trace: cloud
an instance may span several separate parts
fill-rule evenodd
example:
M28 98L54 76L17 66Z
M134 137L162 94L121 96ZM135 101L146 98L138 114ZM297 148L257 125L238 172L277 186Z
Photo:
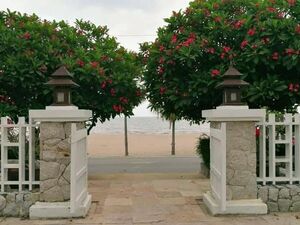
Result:
M0 10L6 10L7 8L29 14L35 13L42 18L52 20L66 20L70 23L74 22L76 18L81 19L88 20L98 25L107 25L110 30L110 34L116 36L119 42L125 47L132 50L138 50L138 43L154 40L157 28L164 25L163 18L168 18L174 9L176 11L182 8L187 8L189 0L62 0L5 0L1 0ZM155 35L153 36L123 36L125 35Z

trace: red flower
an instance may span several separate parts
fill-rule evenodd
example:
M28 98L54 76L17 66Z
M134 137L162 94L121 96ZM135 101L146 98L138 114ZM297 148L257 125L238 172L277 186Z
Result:
M276 61L279 59L279 53L278 52L274 52L272 56L272 59Z
M22 36L23 39L29 40L31 38L31 34L29 32L25 32Z
M115 112L120 113L123 111L123 107L120 105L113 105L112 107Z
M208 53L213 54L215 53L215 49L213 48L209 48L208 51Z
M258 127L256 127L255 135L257 139L260 135L260 128Z
M249 29L247 33L249 36L253 36L255 33L255 29L253 28L254 29Z
M231 48L227 46L224 46L223 49L224 52L227 53L231 50Z
M220 56L221 59L224 59L225 57L225 53L221 53Z
M295 27L295 32L299 34L300 34L300 24L297 24L296 29Z
M140 97L141 95L141 90L139 88L136 92L136 96Z
M265 44L268 44L270 41L270 39L266 37L262 38L262 42Z
M106 81L103 81L101 84L101 89L105 89L107 85Z
M116 92L114 88L111 88L110 92L111 96L115 96L116 94Z
M81 60L77 60L76 64L80 66L81 67L85 66L84 65L84 62Z
M101 56L101 61L103 61L104 62L109 60L109 57L105 55Z
M218 75L220 75L220 71L216 69L215 69L211 71L211 76L214 77Z
M157 68L157 72L160 76L161 75L164 73L164 68L160 66Z
M219 16L218 16L214 18L214 21L220 23L222 18Z
M160 57L159 62L159 64L163 64L165 61L164 57Z
M121 102L125 104L129 103L128 102L128 98L124 97L121 97L119 98L120 102Z
M272 7L267 7L267 9L269 12L273 12L272 13L277 11L276 8Z
M97 68L99 63L94 61L95 62L91 62L90 64L92 68Z
M234 28L237 29L241 28L245 22L245 20L241 20L237 21L234 25Z
M160 45L159 50L161 52L163 52L165 49L166 48L162 45Z
M240 47L243 49L248 45L248 41L246 40L245 40L241 43Z
M290 6L294 6L296 4L296 0L287 0L287 2L288 2Z
M219 4L218 3L214 3L213 6L214 9L218 9L219 8Z
M173 44L177 42L177 35L175 34L174 33L171 39L171 43Z
M289 91L292 92L293 92L294 88L294 84L292 83L291 82L288 86Z
M289 49L291 48L287 49L286 48L285 53L289 56L290 56L294 54L295 53L294 49Z
M160 95L162 95L166 92L166 88L164 87L160 87Z
M99 74L102 76L106 75L105 74L105 72L104 68L100 67L102 68L99 68Z

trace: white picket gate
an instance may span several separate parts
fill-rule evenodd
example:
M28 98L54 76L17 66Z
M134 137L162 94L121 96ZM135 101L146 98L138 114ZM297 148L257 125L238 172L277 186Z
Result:
M85 204L89 204L85 201L90 201L88 194L88 180L87 157L87 130L85 129L77 130L76 124L72 124L71 127L71 187L70 206L70 210L72 214L82 214L81 210Z
M226 210L226 123L220 123L220 129L211 128L210 131L210 183L212 195L219 204L221 212Z
M6 192L6 186L11 185L17 185L20 192L26 189L32 190L33 186L39 184L35 177L35 130L37 125L29 124L25 124L25 117L18 117L18 124L8 123L8 117L1 117L0 131L1 143L1 177L0 181L1 187L1 193ZM17 180L10 180L8 174L10 170L17 170L18 175ZM13 151L17 155L17 159L9 159L9 151ZM26 149L26 139L28 142L28 149ZM26 170L28 171L28 175L26 175Z
M268 119L257 124L260 128L259 145L259 174L257 181L261 182L265 185L268 181L274 184L280 182L292 183L300 181L300 114L285 114L282 119L276 120L275 114L269 114ZM284 155L278 155L280 146L284 151Z

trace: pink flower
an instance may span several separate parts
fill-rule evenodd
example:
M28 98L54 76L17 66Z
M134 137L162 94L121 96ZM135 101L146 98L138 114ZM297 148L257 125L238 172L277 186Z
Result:
M293 82L292 84L291 82L288 86L289 91L292 92L293 92L294 88Z
M221 59L224 59L225 57L225 53L221 53L220 56Z
M218 75L220 75L220 71L216 69L215 69L211 71L211 76L214 77Z
M124 97L121 97L119 98L120 102L121 102L125 104L129 103L128 102L128 98Z
M255 29L249 29L247 33L249 36L253 36L255 33Z
M246 40L245 40L241 43L240 47L243 49L248 45L248 41Z

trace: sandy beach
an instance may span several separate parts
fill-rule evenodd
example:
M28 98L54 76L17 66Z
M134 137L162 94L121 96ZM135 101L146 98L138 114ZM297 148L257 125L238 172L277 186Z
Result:
M145 156L169 156L171 153L171 134L146 134L128 133L129 156L136 156L140 157ZM94 133L88 136L88 151L89 157L101 157L120 156L124 156L125 152L124 141L124 134L112 134ZM176 133L176 156L196 156L195 149L197 140L201 133Z

